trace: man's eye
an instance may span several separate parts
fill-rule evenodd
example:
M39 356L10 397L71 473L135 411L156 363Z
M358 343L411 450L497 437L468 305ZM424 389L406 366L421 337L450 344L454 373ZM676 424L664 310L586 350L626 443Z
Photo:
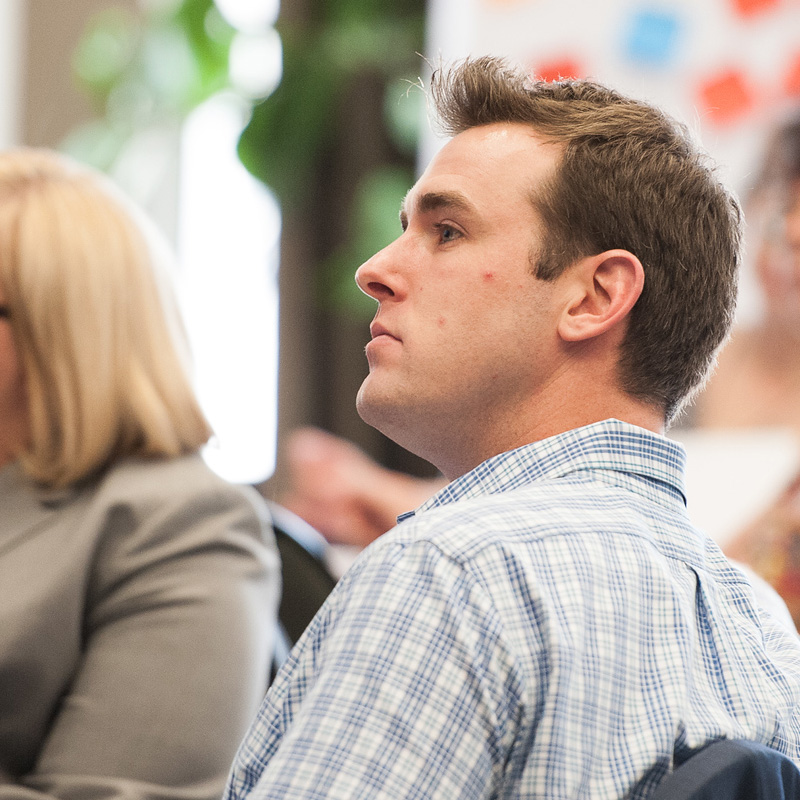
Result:
M447 243L458 239L461 235L460 231L449 225L440 223L435 226L439 235L440 241L443 243Z

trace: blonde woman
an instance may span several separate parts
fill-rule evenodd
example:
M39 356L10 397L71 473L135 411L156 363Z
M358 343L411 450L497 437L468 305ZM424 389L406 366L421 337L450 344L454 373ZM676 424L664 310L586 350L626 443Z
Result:
M230 486L211 473L196 453L211 433L188 382L177 311L164 274L163 252L149 228L103 178L50 152L22 149L0 154L0 674L0 798L139 798L195 800L218 797L235 750L266 688L279 587L278 560L258 495Z

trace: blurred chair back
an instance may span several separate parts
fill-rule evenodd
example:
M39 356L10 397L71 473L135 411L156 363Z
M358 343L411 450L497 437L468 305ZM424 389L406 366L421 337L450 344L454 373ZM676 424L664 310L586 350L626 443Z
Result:
M719 740L696 751L660 783L650 800L800 800L800 771L791 759L775 750L754 742L739 740Z
M325 550L328 545L319 533L297 516L275 503L268 503L282 566L282 595L279 610L279 618L288 636L290 645L294 645L336 585L336 580L328 571L325 561Z

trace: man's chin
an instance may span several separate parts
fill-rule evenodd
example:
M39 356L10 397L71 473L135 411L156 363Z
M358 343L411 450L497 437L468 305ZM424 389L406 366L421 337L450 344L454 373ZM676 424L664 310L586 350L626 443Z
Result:
M369 376L362 385L356 400L356 408L359 415L365 423L375 428L385 435L397 441L397 435L402 429L402 413L395 396L387 392L377 391L377 387L371 385Z
M380 421L386 412L387 403L386 398L380 399L375 396L375 392L371 390L363 384L358 393L356 400L356 409L359 415L364 422L371 426L381 430Z

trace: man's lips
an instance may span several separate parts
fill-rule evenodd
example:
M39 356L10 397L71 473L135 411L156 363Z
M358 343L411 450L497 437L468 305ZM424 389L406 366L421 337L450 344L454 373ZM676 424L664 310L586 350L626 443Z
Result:
M392 333L381 324L382 323L374 322L370 325L370 332L372 340L385 336L395 340L400 341L399 337Z
M370 363L371 370L375 363L374 359L378 358L378 354L386 349L394 349L395 345L401 342L400 338L386 328L383 324L374 321L370 326L371 339L366 346L366 354Z

